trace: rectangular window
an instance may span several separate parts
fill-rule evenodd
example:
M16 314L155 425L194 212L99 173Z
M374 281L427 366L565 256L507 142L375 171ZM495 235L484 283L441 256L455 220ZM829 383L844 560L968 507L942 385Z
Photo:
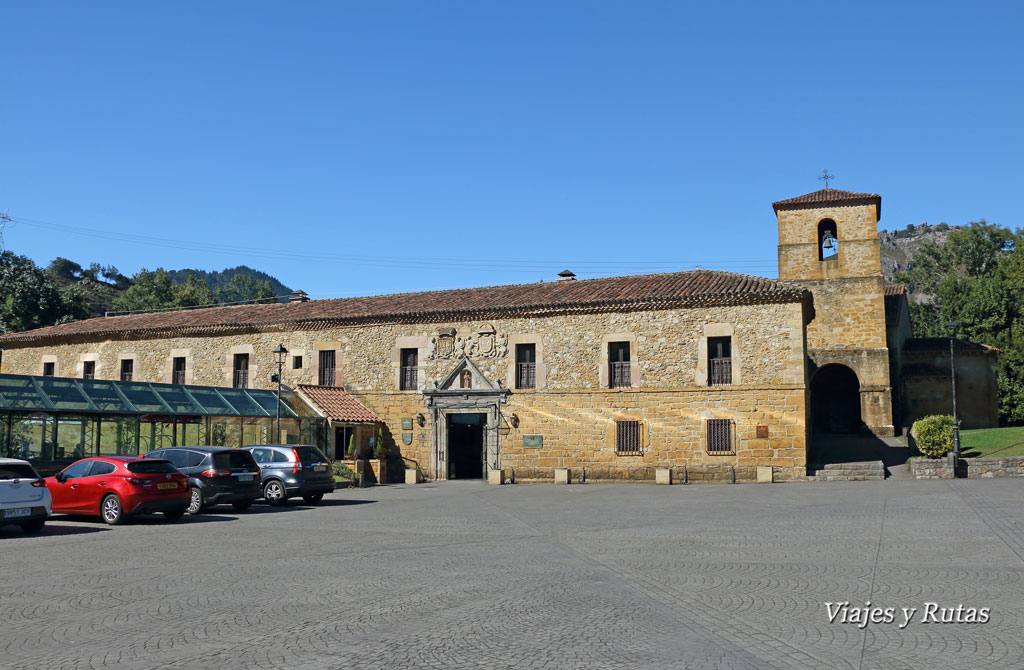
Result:
M43 376L55 376L55 362L43 362Z
M403 348L400 354L401 367L400 374L400 390L415 390L418 385L418 350L415 348Z
M516 345L516 388L523 389L534 389L536 386L536 344L532 343Z
M733 452L731 441L732 432L731 427L731 420L727 419L711 419L707 421L707 451L710 453L729 453Z
M609 387L614 388L631 386L630 354L630 342L611 342L609 345Z
M332 350L319 351L319 368L318 383L322 386L335 386L336 358L336 352Z
M120 363L120 381L132 381L133 375L134 361L131 359L123 359Z
M248 388L249 364L249 355L245 353L234 355L233 376L233 388Z
M639 453L642 451L641 446L641 430L639 421L616 421L616 453Z
M303 356L293 356L292 363L292 368L297 370L303 367Z
M83 370L82 379L95 379L95 369L96 365L95 361L83 361Z
M731 337L709 337L707 342L708 356L708 384L713 386L718 385L727 385L732 383Z
M184 385L186 376L186 357L174 357L172 360L172 383L175 384Z

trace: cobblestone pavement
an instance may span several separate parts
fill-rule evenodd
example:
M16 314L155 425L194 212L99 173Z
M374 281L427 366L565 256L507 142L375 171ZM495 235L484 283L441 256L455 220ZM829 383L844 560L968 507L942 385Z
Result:
M40 536L29 537L9 528L0 531L0 667L56 670L62 668L817 668L1024 668L1024 526L1024 480L918 481L674 486L615 484L504 486L459 482L338 491L320 507L254 508L245 514L227 510L170 525L154 517L112 529L94 521L55 517ZM988 624L922 623L920 610L902 631L900 607L922 607L991 607ZM868 602L897 609L897 622L867 625L829 623L824 602L848 601L856 607Z

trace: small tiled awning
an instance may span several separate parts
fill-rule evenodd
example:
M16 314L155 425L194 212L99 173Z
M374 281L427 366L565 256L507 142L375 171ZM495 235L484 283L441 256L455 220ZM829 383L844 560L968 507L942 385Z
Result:
M296 390L325 416L332 421L359 423L383 423L382 419L352 396L341 388L337 387L299 385Z

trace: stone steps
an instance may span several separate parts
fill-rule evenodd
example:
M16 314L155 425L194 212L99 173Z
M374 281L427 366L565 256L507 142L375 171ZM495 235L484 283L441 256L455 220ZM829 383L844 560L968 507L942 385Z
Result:
M881 460L873 461L821 464L808 464L807 469L809 481L879 481L885 479L885 469L884 464Z

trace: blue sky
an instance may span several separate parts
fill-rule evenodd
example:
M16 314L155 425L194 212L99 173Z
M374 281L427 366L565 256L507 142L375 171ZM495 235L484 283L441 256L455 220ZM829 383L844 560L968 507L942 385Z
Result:
M90 2L11 2L0 5L4 55L0 71L0 207L14 219L3 234L8 248L45 264L55 256L114 265L128 275L144 267L219 269L245 263L319 297L549 280L567 266L583 277L704 267L775 276L777 236L770 202L819 189L822 168L836 174L835 187L883 194L883 228L986 218L1015 228L1022 225L1024 17L1019 3L466 2Z

